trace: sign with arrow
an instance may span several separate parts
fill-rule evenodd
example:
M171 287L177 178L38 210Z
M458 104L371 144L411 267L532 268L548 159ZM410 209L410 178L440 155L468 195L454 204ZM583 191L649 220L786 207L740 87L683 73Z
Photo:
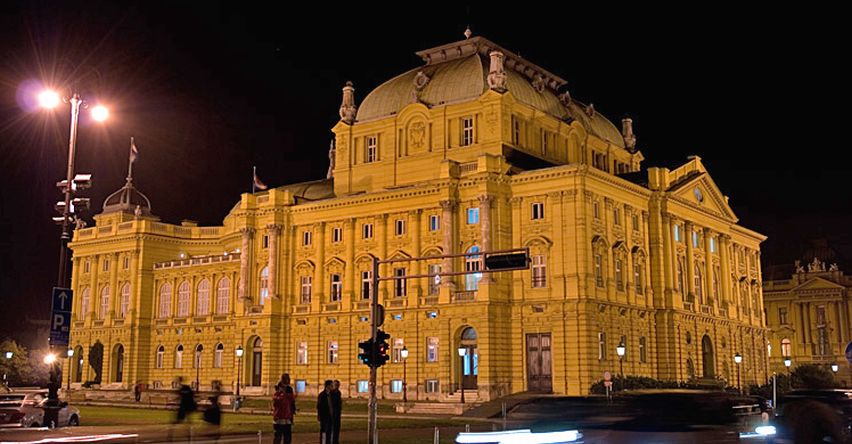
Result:
M73 300L73 293L71 289L65 288L54 287L52 295L52 306L50 322L50 336L49 341L51 347L68 347L69 341L71 318L71 311Z

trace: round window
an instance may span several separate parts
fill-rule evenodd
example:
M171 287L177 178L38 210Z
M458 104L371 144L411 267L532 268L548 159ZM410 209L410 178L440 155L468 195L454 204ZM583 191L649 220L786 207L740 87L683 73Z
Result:
M694 190L694 194L696 199L700 202L703 202L703 195L700 189L696 187Z

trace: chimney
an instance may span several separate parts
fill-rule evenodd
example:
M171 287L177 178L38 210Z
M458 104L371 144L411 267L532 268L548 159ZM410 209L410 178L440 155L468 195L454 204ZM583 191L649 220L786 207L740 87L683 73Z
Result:
M625 146L629 151L634 152L636 144L636 137L633 131L633 123L632 118L626 117L622 119L622 133L625 145Z
M342 90L343 92L342 102L339 110L339 114L342 121L350 125L354 123L356 115L357 107L355 106L354 93L354 88L351 81L347 81Z

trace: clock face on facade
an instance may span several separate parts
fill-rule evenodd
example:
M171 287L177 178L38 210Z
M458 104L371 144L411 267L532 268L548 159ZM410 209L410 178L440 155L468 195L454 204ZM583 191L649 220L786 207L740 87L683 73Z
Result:
M703 202L703 195L700 189L696 187L694 190L694 194L696 198L699 202Z

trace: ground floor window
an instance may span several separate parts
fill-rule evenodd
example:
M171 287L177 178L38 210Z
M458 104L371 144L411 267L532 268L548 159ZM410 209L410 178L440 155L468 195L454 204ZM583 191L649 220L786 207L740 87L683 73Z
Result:
M369 381L365 380L358 380L357 383L357 392L360 393L368 393L369 391Z
M307 386L306 380L296 380L296 392L299 393L305 393L306 389L306 384Z
M403 389L403 381L401 380L391 380L391 393L401 393Z
M430 379L432 380L426 380L426 393L439 393L440 387L439 380L435 379Z

